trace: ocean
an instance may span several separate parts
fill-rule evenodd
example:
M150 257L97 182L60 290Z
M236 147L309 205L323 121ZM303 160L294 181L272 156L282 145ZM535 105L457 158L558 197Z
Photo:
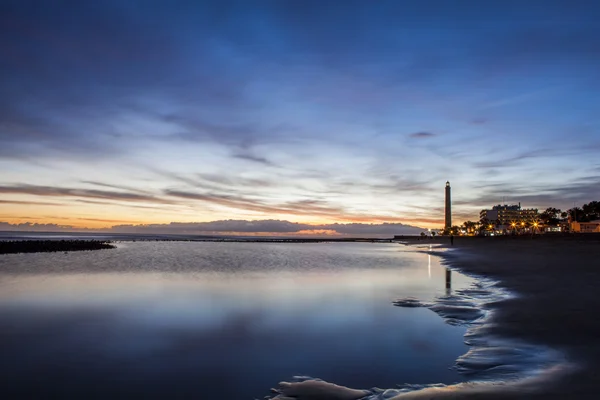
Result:
M393 388L408 382L413 384L452 383L466 380L456 368L456 360L469 350L464 338L467 327L452 323L427 308L394 306L393 301L409 297L429 303L472 287L474 280L442 266L438 258L419 249L392 243L263 243L120 241L116 249L78 252L0 255L0 355L0 370L4 383L1 390L4 396L71 397L187 397L241 399L263 398L280 381L306 375L354 388Z

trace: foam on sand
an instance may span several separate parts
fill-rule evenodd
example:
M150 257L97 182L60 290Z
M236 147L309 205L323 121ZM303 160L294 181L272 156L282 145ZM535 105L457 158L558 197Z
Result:
M278 389L271 389L278 394L271 400L412 400L435 399L503 399L512 397L519 398L527 398L536 394L538 388L542 386L548 387L554 381L571 372L572 366L565 364L560 364L546 370L542 374L512 382L468 382L451 385L436 384L426 385L406 385L397 389L382 389L360 390L352 389L315 379L304 377L298 377L295 382L280 382Z

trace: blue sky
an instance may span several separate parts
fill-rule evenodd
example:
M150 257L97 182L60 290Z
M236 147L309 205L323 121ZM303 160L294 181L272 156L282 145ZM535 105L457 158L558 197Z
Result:
M0 220L13 224L32 222L94 228L114 225L229 220L282 220L312 225L353 222L366 224L399 223L428 227L443 226L443 190L446 179L452 182L455 222L477 218L479 209L505 201L538 208L554 206L564 209L600 198L600 26L600 4L593 1L277 1L246 1L4 1L0 6L0 177Z

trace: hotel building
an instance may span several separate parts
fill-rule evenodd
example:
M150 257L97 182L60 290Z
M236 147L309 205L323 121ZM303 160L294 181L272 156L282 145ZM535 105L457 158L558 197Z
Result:
M517 205L498 205L494 206L490 209L481 210L480 215L480 220L486 219L491 222L496 220L498 225L509 225L512 223L518 223L535 221L539 216L538 209L522 209L520 203Z

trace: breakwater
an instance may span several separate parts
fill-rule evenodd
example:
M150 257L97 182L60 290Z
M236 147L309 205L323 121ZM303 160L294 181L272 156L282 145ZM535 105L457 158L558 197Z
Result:
M79 251L90 250L111 249L116 247L108 241L88 240L23 240L19 241L0 241L0 254L30 253L43 252L56 252Z

